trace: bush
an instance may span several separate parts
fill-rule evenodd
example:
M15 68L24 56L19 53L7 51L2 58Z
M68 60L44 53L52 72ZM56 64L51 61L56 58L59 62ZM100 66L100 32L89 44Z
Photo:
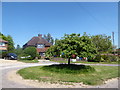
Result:
M28 47L26 48L25 48L23 52L25 52L23 53L29 55L33 58L31 59L35 59L35 58L37 54L37 51L35 47Z
M104 61L104 60L101 55L98 54L98 56L97 54L93 61L95 62L99 62Z
M110 62L110 56L106 55L101 55L101 56L104 60L106 62Z
M111 55L110 57L110 61L113 62L115 62L119 60L119 57L117 56Z

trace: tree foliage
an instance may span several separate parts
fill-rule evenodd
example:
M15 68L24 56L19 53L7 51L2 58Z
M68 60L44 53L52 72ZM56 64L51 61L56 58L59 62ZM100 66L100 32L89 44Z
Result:
M97 53L96 48L92 42L92 41L89 36L84 36L86 35L80 36L80 34L74 34L75 33L68 35L69 34L65 34L63 38L61 40L57 40L57 43L53 46L49 48L46 54L47 55L51 56L55 55L60 56L60 55L64 55L64 57L68 58L72 58L71 56L74 54L80 57L95 57L93 56Z
M95 36L91 36L92 41L96 47L98 52L100 53L111 52L113 49L112 40L111 42L111 37L106 35L93 35Z
M46 34L48 35L44 35L44 39L48 40L47 41L53 45L54 44L54 40L50 33Z
M30 55L34 60L37 54L37 51L35 47L28 47L24 49L23 53L29 55Z
M15 49L14 44L13 38L9 35L7 36L8 46L8 51L13 51Z
M15 49L14 46L14 42L12 36L9 36L11 35L6 36L0 32L0 38L2 38L4 40L8 41L8 51L13 51Z
M21 45L17 45L16 49L14 51L18 56L22 54L23 53L23 49L19 46Z

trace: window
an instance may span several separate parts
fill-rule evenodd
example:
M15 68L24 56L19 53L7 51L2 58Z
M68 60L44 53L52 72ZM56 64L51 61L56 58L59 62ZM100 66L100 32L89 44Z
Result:
M0 41L0 46L5 46L5 43L1 42Z
M44 48L44 45L43 44L39 44L38 43L37 48Z

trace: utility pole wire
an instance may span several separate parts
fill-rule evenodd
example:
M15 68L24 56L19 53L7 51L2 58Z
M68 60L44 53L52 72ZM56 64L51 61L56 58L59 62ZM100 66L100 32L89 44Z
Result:
M82 7L81 3L76 2L76 3L78 6L79 7L91 17L94 21L98 23L98 25L107 30L108 30L110 29L97 18L87 9L83 6Z

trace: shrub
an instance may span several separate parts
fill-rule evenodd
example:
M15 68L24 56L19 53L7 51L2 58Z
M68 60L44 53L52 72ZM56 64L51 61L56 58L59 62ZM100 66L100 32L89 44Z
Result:
M103 61L103 59L99 53L98 56L97 54L93 61L95 62L99 62Z
M110 61L113 62L115 62L119 60L119 57L114 55L111 55L110 57Z
M29 55L33 58L31 59L35 59L35 58L37 54L37 51L35 47L28 47L26 48L25 48L23 52L25 52L23 53Z
M104 61L108 62L106 61L110 61L110 56L106 55L101 55L101 56L104 60Z

